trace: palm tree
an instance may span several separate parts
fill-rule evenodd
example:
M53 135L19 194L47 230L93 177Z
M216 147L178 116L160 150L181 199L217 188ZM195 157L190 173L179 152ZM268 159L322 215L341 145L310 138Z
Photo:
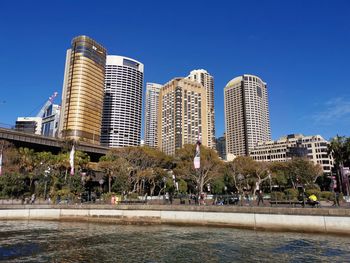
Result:
M349 165L350 163L350 137L346 138L345 136L341 136L337 135L336 137L332 138L329 145L328 146L328 153L332 155L334 159L334 167L336 171L339 183L343 186L343 178L341 178L341 170L344 165ZM342 193L343 191L342 187L338 187ZM348 195L349 193L349 189L346 189L347 193ZM348 186L348 181L347 184Z

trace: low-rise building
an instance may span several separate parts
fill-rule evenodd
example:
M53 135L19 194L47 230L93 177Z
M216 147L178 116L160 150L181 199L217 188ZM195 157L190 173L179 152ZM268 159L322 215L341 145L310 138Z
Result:
M41 135L42 125L42 118L40 117L18 117L16 121L15 128L15 130L28 133L34 134Z
M324 173L330 173L333 166L333 160L332 156L328 154L328 146L329 142L319 135L309 136L305 136L301 134L293 134L282 137L275 141L270 141L257 143L250 152L250 156L256 161L275 162L282 162L290 160L294 157L306 157L310 159L315 164L320 164L323 169Z

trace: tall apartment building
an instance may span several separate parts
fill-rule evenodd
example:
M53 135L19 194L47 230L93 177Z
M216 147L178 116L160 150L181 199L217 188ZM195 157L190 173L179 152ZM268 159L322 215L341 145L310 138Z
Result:
M145 141L145 145L152 147L157 147L158 145L157 134L158 112L159 98L160 90L162 86L161 84L151 83L147 83L146 86L146 91L145 114L145 136L144 134Z
M207 97L205 88L200 83L184 78L175 78L164 85L161 89L159 99L158 124L158 146L160 150L167 154L171 155L175 154L175 150L181 148L186 144L195 144L199 137L200 137L204 146L208 146L207 109Z
M269 141L271 138L269 114L268 104L267 85L259 77L252 75L244 75L232 79L226 86L224 90L225 117L226 133L226 151L227 155L231 154L236 155L249 155L250 151L257 142Z
M94 40L86 36L78 36L72 40L72 44L71 49L67 50L63 88L62 97L61 116L59 128L59 137L69 139L86 141L93 144L100 144L101 123L102 117L103 95L106 54L106 49Z
M207 117L208 137L208 147L214 149L216 148L215 137L215 119L214 96L214 80L212 76L205 70L203 69L198 69L200 70L195 70L191 71L189 76L187 78L193 81L195 81L203 85L203 86L206 90L207 102Z
M290 160L295 156L299 157L303 157L300 150L305 149L305 157L309 158L314 164L319 164L322 166L324 173L330 174L332 168L334 164L332 156L328 154L328 146L329 142L319 135L309 136L305 136L301 134L292 134L281 138L275 141L271 141L261 142L257 143L250 151L250 155L254 160L268 162L282 162Z
M142 96L144 68L143 64L133 59L121 56L115 56L109 55L108 54L106 64L103 112L101 134L101 144L110 147L115 147L136 146L140 145L141 135Z

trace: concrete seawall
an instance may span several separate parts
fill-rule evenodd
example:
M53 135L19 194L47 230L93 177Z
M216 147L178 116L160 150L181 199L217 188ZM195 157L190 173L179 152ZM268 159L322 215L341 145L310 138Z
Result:
M33 205L14 205L4 206L0 206L0 220L51 220L74 221L103 222L127 224L165 224L188 225L219 226L263 230L284 231L305 232L335 234L350 235L350 209L312 208L285 208L253 207L231 207L197 206L135 205L120 205L116 206L106 205L87 205L81 206L77 205L65 206Z

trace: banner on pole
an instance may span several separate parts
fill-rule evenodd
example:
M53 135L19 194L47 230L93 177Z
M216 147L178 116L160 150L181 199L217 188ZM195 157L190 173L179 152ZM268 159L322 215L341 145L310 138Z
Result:
M73 144L72 149L70 153L70 167L71 165L70 174L73 175L74 175L74 162L75 148Z
M196 151L194 159L194 167L195 169L199 169L200 167L200 147L201 143L199 138L196 144Z

